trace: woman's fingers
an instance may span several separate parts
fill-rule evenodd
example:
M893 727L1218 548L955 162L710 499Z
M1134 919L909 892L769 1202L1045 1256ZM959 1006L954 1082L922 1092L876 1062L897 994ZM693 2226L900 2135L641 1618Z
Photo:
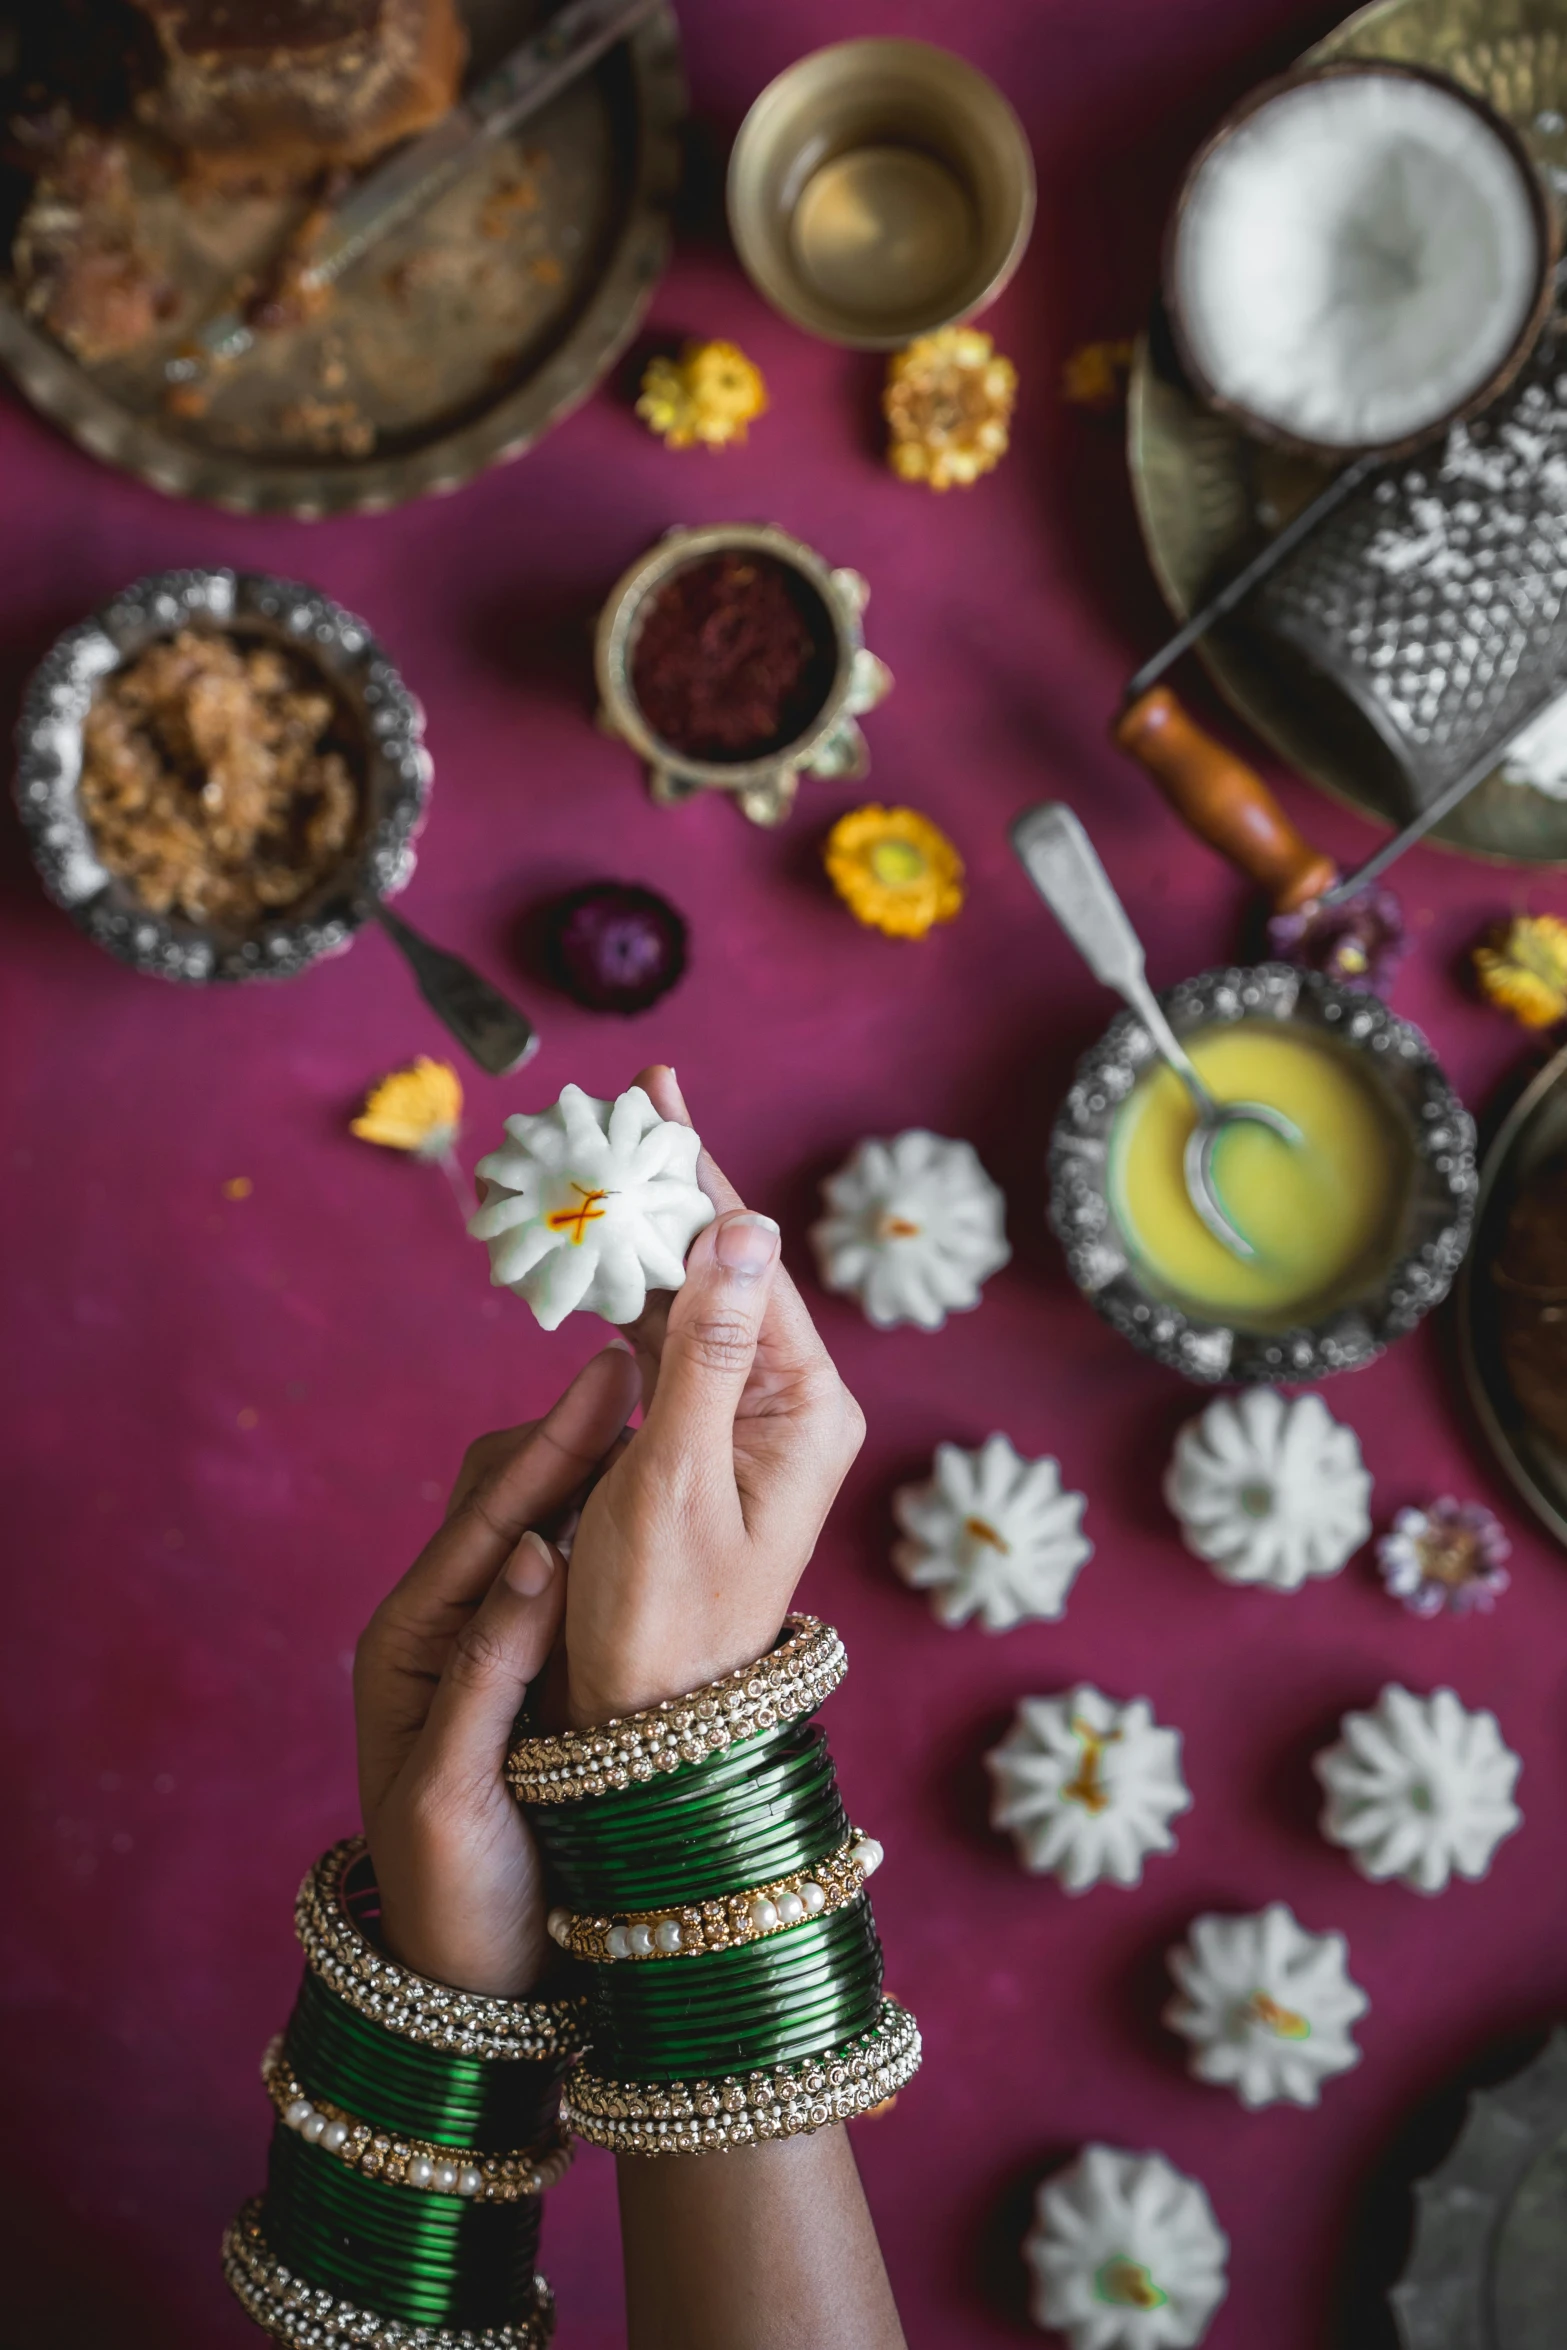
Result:
M687 1260L687 1280L671 1301L656 1389L639 1438L650 1471L655 1463L722 1461L724 1486L733 1489L733 1423L752 1368L778 1262L779 1228L771 1218L740 1208L728 1211L696 1237Z
M558 1632L565 1596L565 1576L559 1556L537 1531L526 1530L475 1613L452 1640L425 1724L419 1759L421 1801L439 1816L449 1803L454 1813L494 1787L514 1720L528 1688L543 1667Z

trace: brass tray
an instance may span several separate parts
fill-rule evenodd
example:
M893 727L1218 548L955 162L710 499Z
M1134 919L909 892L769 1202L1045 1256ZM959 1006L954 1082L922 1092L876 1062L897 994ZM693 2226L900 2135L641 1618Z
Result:
M492 149L422 217L397 228L346 276L323 317L268 337L218 380L200 412L180 414L165 385L164 362L198 318L219 307L239 271L275 251L291 199L182 199L154 145L136 143L134 176L142 234L180 293L180 309L158 341L133 356L86 369L0 292L0 356L29 400L93 454L162 490L231 508L307 517L384 508L423 494L452 490L486 467L520 454L591 391L634 333L668 254L670 204L678 181L684 88L676 21L664 7L542 113ZM498 62L544 11L536 0L463 0L474 76Z
M1330 477L1317 464L1264 449L1198 402L1182 380L1159 322L1138 349L1129 391L1128 462L1140 525L1154 573L1171 611L1181 618ZM1306 54L1309 61L1372 55L1434 66L1479 94L1515 124L1559 201L1567 188L1567 0L1374 0ZM1397 769L1353 715L1309 684L1282 654L1233 628L1205 639L1199 654L1226 698L1282 761L1364 815L1383 823L1401 823L1409 812ZM1510 864L1567 863L1567 804L1494 774L1429 836L1453 850Z
M1567 1051L1564 1047L1532 1080L1505 1118L1486 1152L1481 1172L1474 1237L1458 1287L1458 1312L1463 1371L1470 1398L1486 1439L1517 1491L1560 1544L1567 1548L1567 1455L1531 1422L1514 1394L1500 1345L1495 1290L1491 1274L1520 1185L1542 1161L1567 1149Z

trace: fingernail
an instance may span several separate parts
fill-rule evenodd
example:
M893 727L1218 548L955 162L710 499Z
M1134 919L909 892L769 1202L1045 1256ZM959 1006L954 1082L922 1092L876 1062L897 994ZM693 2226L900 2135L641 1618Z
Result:
M505 1570L505 1577L510 1589L520 1597L537 1598L546 1591L555 1573L555 1561L548 1545L538 1533L530 1529L522 1537Z
M634 1357L635 1351L630 1341L623 1336L617 1334L606 1342L605 1351L618 1351Z
M771 1217L750 1211L739 1211L719 1219L715 1231L714 1251L717 1262L727 1271L743 1279L754 1279L771 1264L778 1252L780 1227Z

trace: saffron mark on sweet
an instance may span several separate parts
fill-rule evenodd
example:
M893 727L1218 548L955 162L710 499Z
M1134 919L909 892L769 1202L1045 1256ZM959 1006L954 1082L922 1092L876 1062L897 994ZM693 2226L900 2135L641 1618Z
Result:
M1306 2017L1283 2006L1269 1995L1259 1990L1253 1994L1248 2004L1248 2011L1252 2017L1281 2038L1298 2041L1310 2038L1311 2026Z
M579 1195L580 1204L573 1208L564 1208L551 1212L545 1220L550 1230L570 1233L572 1245L580 1245L585 1240L587 1224L604 1218L607 1210L594 1204L610 1196L604 1189L589 1190L574 1181L570 1188Z
M992 1525L978 1516L970 1516L964 1520L963 1532L973 1541L993 1548L1002 1555L1010 1555L1011 1546Z
M1070 1725L1084 1752L1076 1777L1061 1787L1062 1798L1079 1802L1091 1813L1100 1813L1108 1807L1112 1797L1102 1778L1103 1757L1106 1749L1121 1739L1120 1729L1100 1734L1081 1721L1075 1719Z
M1156 2283L1146 2267L1122 2255L1114 2255L1103 2263L1095 2273L1094 2284L1096 2298L1108 2305L1152 2311L1166 2305L1169 2297Z
M881 1238L918 1237L922 1229L919 1224L903 1217L889 1214L882 1217L880 1229Z

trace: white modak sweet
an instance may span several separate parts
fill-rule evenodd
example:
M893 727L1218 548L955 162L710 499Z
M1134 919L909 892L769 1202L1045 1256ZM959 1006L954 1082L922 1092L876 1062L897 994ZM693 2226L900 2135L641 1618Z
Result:
M1024 1460L1004 1435L994 1434L976 1451L945 1442L936 1448L931 1480L895 1492L892 1511L906 1538L895 1545L891 1556L898 1572L913 1588L931 1590L934 1614L945 1625L958 1626L977 1615L986 1631L1001 1632L1029 1619L1059 1619L1077 1573L1094 1549L1080 1529L1086 1497L1063 1489L1055 1459Z
M641 1087L632 1087L610 1104L569 1084L554 1107L537 1115L514 1115L505 1120L506 1141L477 1164L485 1199L467 1229L489 1245L492 1282L525 1297L542 1328L553 1331L575 1309L596 1311L614 1323L630 1322L643 1310L649 1289L678 1289L685 1280L684 1256L692 1241L716 1212L695 1181L700 1139L689 1126L662 1119Z
M993 1779L992 1826L1012 1833L1024 1868L1033 1873L1053 1873L1067 1893L1079 1893L1104 1880L1129 1888L1140 1883L1146 1856L1173 1850L1176 1840L1168 1821L1190 1808L1192 1800L1180 1769L1180 1732L1154 1724L1150 1702L1140 1698L1120 1705L1090 1685L1082 1685L1060 1696L1023 1698L1007 1738L985 1758Z
M1341 1933L1311 1934L1302 1928L1287 1905L1278 1901L1253 1916L1198 1916L1185 1945L1169 1951L1167 1964L1180 1993L1164 2010L1164 2021L1191 2044L1189 2069L1195 2078L1232 2088L1242 2104L1252 2110L1283 2101L1315 2107L1324 2081L1358 2064L1361 2055L1349 2028L1368 2008L1368 1997L1347 1975L1347 1943Z
M1166 1502L1180 1523L1184 1543L1225 1581L1293 1592L1308 1578L1337 1573L1372 1532L1368 1506L1372 1482L1353 1431L1334 1421L1318 1395L1309 1392L1289 1402L1273 1389L1259 1386L1232 1399L1218 1398L1180 1431L1164 1484Z
M870 1322L883 1329L909 1323L930 1331L941 1329L949 1311L965 1311L979 1305L982 1281L1008 1262L1011 1252L1004 1233L1004 1199L970 1144L915 1128L889 1141L871 1139L860 1143L843 1167L821 1184L827 1212L809 1232L823 1284L830 1291L857 1296Z
M1201 2341L1226 2292L1228 2243L1202 2186L1157 2154L1134 2154L1091 2143L1065 2172L1041 2184L1022 2251L1033 2273L1030 2311L1039 2327L1060 2329L1074 2350L1190 2350Z
M1486 1710L1468 1711L1450 1689L1440 1688L1426 1698L1389 1683L1370 1712L1344 1715L1341 1742L1317 1755L1313 1767L1328 1796L1320 1821L1324 1837L1347 1850L1360 1873L1375 1881L1397 1879L1425 1895L1442 1892L1455 1872L1471 1881L1485 1878L1498 1843L1523 1824L1513 1793L1522 1762L1503 1742L1495 1715Z

